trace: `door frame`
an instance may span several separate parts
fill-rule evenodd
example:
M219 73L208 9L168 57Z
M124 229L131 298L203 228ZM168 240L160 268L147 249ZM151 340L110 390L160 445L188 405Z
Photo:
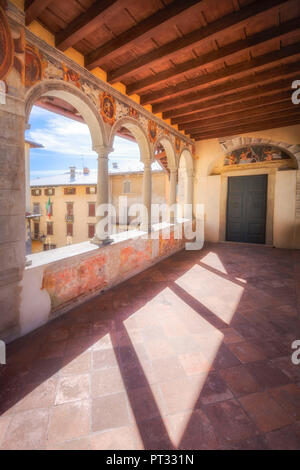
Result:
M266 224L265 245L273 246L273 230L274 208L274 201L275 187L277 168L267 169L263 168L263 169L236 170L227 172L221 174L220 210L220 217L219 240L222 241L226 241L227 208L228 194L228 177L243 176L252 176L266 174L267 176L267 196L266 219Z

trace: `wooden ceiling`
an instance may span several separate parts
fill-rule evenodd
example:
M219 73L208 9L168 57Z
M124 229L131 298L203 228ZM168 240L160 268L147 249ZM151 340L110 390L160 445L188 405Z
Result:
M64 52L69 46L74 48L84 55L86 68L91 70L98 66L106 71L109 83L123 82L129 94L139 94L143 105L151 104L154 113L162 113L163 118L169 119L188 135L198 140L256 131L300 123L300 108L291 103L292 81L300 78L300 0L105 0L26 0L26 25L36 19L55 35L56 47Z

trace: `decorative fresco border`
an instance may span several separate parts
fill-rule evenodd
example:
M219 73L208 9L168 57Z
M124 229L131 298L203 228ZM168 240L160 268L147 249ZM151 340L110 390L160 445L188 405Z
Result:
M112 123L122 117L129 116L138 119L140 123L143 123L143 118L148 122L144 130L148 133L150 126L152 131L151 135L150 142L154 143L157 137L162 133L169 133L174 141L174 150L175 148L175 139L181 141L183 147L188 147L192 154L194 143L192 140L178 132L175 129L135 102L95 76L61 52L57 50L35 35L27 29L25 31L27 48L34 48L37 56L40 56L41 60L39 67L44 70L40 80L53 78L68 81L78 87L89 96L99 109L99 95L100 101L104 101L104 96L108 97L105 103L111 102L111 108L115 107L115 115L105 119L103 121ZM153 135L153 129L157 129L156 136ZM103 116L103 107L100 114ZM150 122L155 123L155 125L148 123Z
M108 134L111 127L120 119L126 117L136 119L148 137L150 146L155 147L160 138L167 136L171 140L174 151L178 159L183 149L188 149L193 156L194 152L194 142L189 138L181 133L134 101L94 75L83 67L37 36L24 26L24 13L8 0L5 12L9 21L14 46L14 62L11 73L18 73L20 83L26 93L37 83L53 79L68 82L82 91L94 104L98 110ZM21 98L20 93L11 85L8 89L8 96Z

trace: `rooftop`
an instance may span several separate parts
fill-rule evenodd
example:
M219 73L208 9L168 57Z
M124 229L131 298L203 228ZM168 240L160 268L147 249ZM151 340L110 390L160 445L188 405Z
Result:
M31 179L30 186L36 186L34 187L45 186L54 186L77 185L97 185L97 170L91 169L88 174L84 173L83 169L81 170L75 170L75 178L71 178L70 170L59 174ZM143 162L137 161L129 165L116 168L113 167L109 168L109 175L126 175L143 174ZM159 163L155 162L152 168L152 172L158 173L162 173L163 171L160 166Z

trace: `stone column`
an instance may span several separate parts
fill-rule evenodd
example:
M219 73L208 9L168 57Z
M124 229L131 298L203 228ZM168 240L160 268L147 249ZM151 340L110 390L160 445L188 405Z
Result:
M109 187L108 164L108 156L113 150L112 148L103 146L94 150L98 153L98 166L97 189L96 216L96 227L95 236L92 242L98 245L101 245L111 243L110 234L108 229L110 224L109 221L110 214L103 210L101 211L101 215L97 215L99 208L103 205L109 205ZM103 226L101 228L99 225L108 215L108 227Z
M145 211L143 214L143 217L141 227L143 231L151 232L151 212L152 194L152 190L151 167L151 161L144 162L143 185L143 203Z
M185 204L189 204L188 209L186 213L185 212L185 217L192 219L193 215L193 189L194 177L194 173L192 169L188 169L187 172L187 180L186 197Z
M176 194L177 178L178 170L175 168L171 168L170 171L170 188L169 203L169 207L171 207L176 204ZM170 214L170 222L174 222L176 219L177 214L172 211Z
M21 290L19 282L22 280L25 263L25 178L24 135L25 128L24 89L20 74L15 70L11 69L6 76L0 75L0 80L6 83L7 94L2 97L0 107L0 211L0 339L9 342L20 334L20 298ZM24 28L24 14L10 2L5 9L5 20L9 27L8 38L4 32L4 44L10 45L13 41L11 34L15 38L20 38ZM4 30L2 20L0 26L0 38ZM21 53L17 56L22 59Z

